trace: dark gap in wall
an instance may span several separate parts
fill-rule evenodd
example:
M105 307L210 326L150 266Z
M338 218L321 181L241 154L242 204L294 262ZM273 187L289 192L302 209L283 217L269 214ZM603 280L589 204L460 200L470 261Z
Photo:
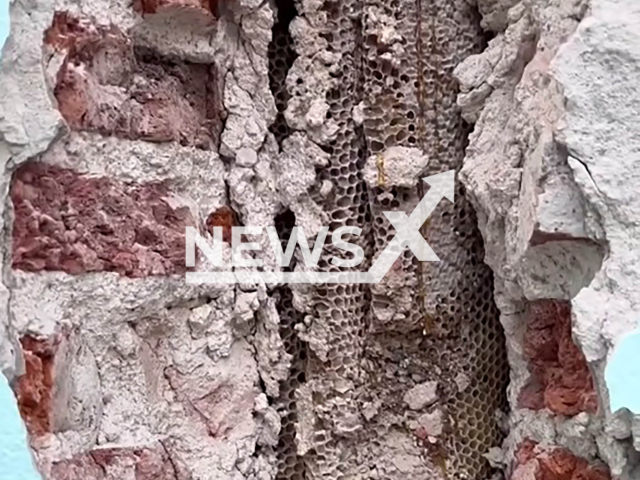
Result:
M293 40L289 31L290 22L298 14L293 0L276 0L277 18L272 30L272 40L268 49L270 87L275 100L276 107L278 112L275 120L270 129L280 144L292 131L287 124L284 115L290 95L286 87L286 80L288 72L297 56L293 48Z
M277 309L280 316L280 335L284 343L286 352L291 355L291 364L288 379L281 385L279 397L274 403L281 417L281 429L278 443L276 447L276 454L278 465L276 480L305 480L305 467L302 458L297 455L297 449L295 440L297 419L298 419L295 395L297 388L306 381L305 374L305 363L307 355L307 345L298 337L295 326L302 321L303 314L295 309L293 302L293 294L289 285L282 285L275 290L278 297ZM285 248L296 221L294 212L287 210L275 217L276 228L283 248ZM284 271L292 271L295 265L295 257L292 262Z
M482 456L492 446L500 446L507 434L505 421L509 408L507 393L510 371L507 355L505 332L500 321L500 311L495 303L493 271L485 262L484 240L478 226L478 218L474 207L467 197L464 186L457 177L454 207L450 212L450 223L457 237L462 239L467 258L463 265L465 281L456 290L451 298L454 305L463 307L456 316L461 320L459 334L460 348L471 361L462 364L464 373L470 380L470 385L453 396L449 408L449 413L456 418L455 432L449 447L457 453L453 470L455 475L464 475L482 480L500 475ZM472 6L468 11L470 25L477 33L475 53L483 52L496 33L481 28L481 15L476 6ZM459 118L459 127L461 134L461 151L466 151L474 126ZM459 174L465 156L451 165Z

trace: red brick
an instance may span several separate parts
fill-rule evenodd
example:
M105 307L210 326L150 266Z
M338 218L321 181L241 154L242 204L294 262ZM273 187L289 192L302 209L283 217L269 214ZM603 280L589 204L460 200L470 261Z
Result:
M84 176L72 170L37 162L27 162L14 174L10 192L14 208L12 268L30 271L62 271L72 274L101 271L114 271L126 276L137 277L185 272L185 227L195 223L190 211L186 207L174 209L163 199L170 193L167 186L159 184L125 185L109 178Z
M610 474L604 465L591 465L586 459L576 456L567 449L558 447L545 448L541 447L535 442L530 439L526 439L517 447L511 480L530 480L533 475L536 480L610 480Z
M582 412L596 413L597 407L597 398L591 373L584 356L571 338L571 315L569 302L550 300L540 300L529 303L527 315L527 326L524 339L524 354L528 361L531 377L528 384L524 386L519 395L519 407L538 410L546 407L555 413L570 416Z
M213 228L217 226L222 227L223 237L223 241L230 244L232 239L232 227L240 225L236 212L227 206L223 206L210 214L207 219L206 224L209 233L213 234Z
M63 53L65 57L58 72L54 92L61 113L72 130L92 131L124 138L160 142L178 141L182 144L215 150L223 126L224 110L221 98L222 87L216 66L164 59L146 49L135 48L130 38L115 26L100 26L87 19L78 19L65 12L57 12L50 28L45 32L44 41L47 46Z
M25 366L25 373L19 377L16 387L16 394L19 410L28 430L30 436L39 436L51 431L51 406L53 397L54 371L54 358L58 349L60 338L54 337L47 339L40 339L26 335L20 340L23 351Z

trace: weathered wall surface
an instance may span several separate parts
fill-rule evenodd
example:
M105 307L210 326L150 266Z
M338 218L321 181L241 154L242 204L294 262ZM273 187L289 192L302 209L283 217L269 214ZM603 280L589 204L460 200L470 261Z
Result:
M11 382L39 469L48 480L379 479L487 479L501 471L509 479L548 480L631 478L638 475L638 421L609 411L603 369L619 337L635 328L636 200L640 90L640 9L633 0L581 0L377 1L144 0L129 2L17 0L11 7L11 33L0 60L0 209L2 280L0 287L0 368ZM204 234L221 225L228 243L231 225L275 226L285 237L295 223L313 235L322 227L360 226L367 267L395 233L382 211L411 212L424 193L421 177L452 169L461 173L454 203L443 201L422 231L442 262L420 265L407 252L380 285L295 286L275 285L194 286L184 283L184 228L193 225ZM278 268L267 248L256 255L268 269ZM483 28L494 35L486 46ZM292 268L305 268L297 255ZM322 261L319 270L336 270Z
M608 465L613 478L637 478L637 453L633 446L633 420L623 412L611 414L603 373L607 358L620 337L637 327L635 302L627 289L636 284L634 234L638 214L634 181L638 170L637 123L640 89L638 21L640 12L637 2L596 0L590 3L565 1L479 2L486 26L497 34L484 53L468 58L455 71L462 85L458 102L468 120L475 122L462 175L477 211L487 253L486 260L496 275L496 298L507 337L511 369L510 404L510 433L503 452L505 467L517 478L568 478L581 462ZM581 473L581 478L598 478L605 473Z
M15 2L11 8L11 35L3 51L0 80L0 116L3 207L2 370L11 379L41 473L48 479L193 479L274 478L280 418L266 397L289 362L277 332L278 317L263 288L217 288L186 285L179 273L184 272L184 228L189 225L201 229L230 223L232 197L256 206L251 196L258 176L273 192L278 181L268 161L257 154L276 113L267 75L267 54L274 10L268 4L235 2L218 12L215 5L184 2L59 3ZM248 180L229 192L224 180L240 171ZM266 194L257 220L280 206ZM243 163L234 159L244 148Z

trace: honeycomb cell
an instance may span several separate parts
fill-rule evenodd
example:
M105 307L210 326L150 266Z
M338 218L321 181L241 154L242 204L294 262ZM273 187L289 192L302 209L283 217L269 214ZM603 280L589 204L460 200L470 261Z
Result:
M414 478L488 479L492 473L483 453L501 443L502 436L495 411L505 409L508 368L498 309L494 305L492 274L483 262L484 250L475 215L459 184L454 204L443 199L421 231L442 262L420 264L411 253L404 252L381 285L327 285L316 287L310 310L314 313L311 321L322 334L328 350L319 355L310 348L303 364L305 379L317 386L313 393L315 446L304 457L305 479L368 478L365 471L385 472L385 457L390 435L409 437L424 465L414 466ZM332 70L335 82L326 95L329 116L338 128L334 140L322 148L330 155L329 164L318 172L318 183L331 182L331 195L313 198L329 216L331 231L349 224L363 228L356 241L365 249L366 265L358 266L363 271L396 234L383 212L396 209L410 214L425 193L422 184L409 188L382 184L370 189L364 182L362 172L367 158L394 146L417 147L430 159L422 177L461 167L469 130L456 110L457 85L451 72L458 63L483 45L476 11L468 0L438 0L430 2L403 0L326 0L320 8L326 22L318 27L330 53L338 54L338 65ZM404 391L425 380L438 380L440 405L445 414L445 432L436 446L423 445L397 418L405 418ZM339 270L325 259L344 254L326 244L318 269L330 272ZM378 401L377 413L362 421L361 408L369 399ZM363 105L363 125L354 123L354 107ZM383 36L380 19L393 27L395 36ZM455 380L463 372L469 386L460 389ZM405 478L388 472L378 478ZM272 62L272 71L283 67L283 62Z
M279 441L276 447L276 457L278 464L276 480L304 480L304 464L302 458L298 456L295 440L295 430L298 414L295 398L296 389L306 381L305 365L306 353L306 347L296 333L295 326L302 321L301 313L294 308L292 291L288 286L284 285L277 289L276 294L278 298L277 308L280 316L280 335L285 345L285 350L292 358L288 379L281 384L279 395L275 402L276 407L281 417L281 429ZM295 217L292 212L287 211L276 217L276 227L280 239L288 239L295 224Z

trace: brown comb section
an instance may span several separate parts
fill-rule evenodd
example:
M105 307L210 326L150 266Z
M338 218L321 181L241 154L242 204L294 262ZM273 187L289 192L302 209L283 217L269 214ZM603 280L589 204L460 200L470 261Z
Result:
M45 33L45 44L67 54L58 72L54 92L60 112L73 130L93 131L123 138L160 142L176 141L182 144L208 149L215 149L223 124L223 110L220 81L216 66L164 59L145 49L134 48L130 38L113 25L108 27L93 24L90 20L75 18L65 12L56 12L52 25Z
M166 186L158 184L126 185L105 177L96 178L82 175L72 170L37 162L28 162L14 174L10 193L15 213L13 228L13 268L30 271L55 270L75 274L100 271L114 271L126 276L137 277L178 273L185 271L185 227L195 223L187 207L174 208L168 202L169 191Z

